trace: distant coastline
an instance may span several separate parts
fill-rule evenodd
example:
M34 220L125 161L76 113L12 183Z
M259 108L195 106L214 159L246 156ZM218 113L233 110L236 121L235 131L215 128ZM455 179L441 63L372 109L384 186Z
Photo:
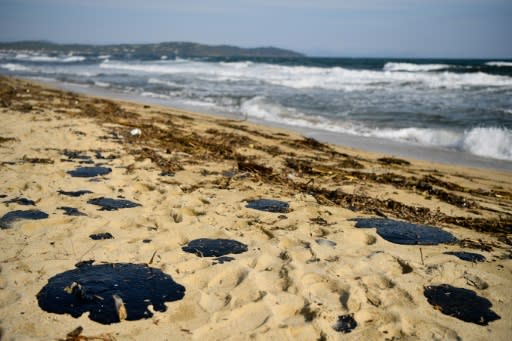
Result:
M103 54L113 56L111 57L123 56L129 53L133 58L162 58L160 57L173 58L179 57L186 58L209 57L262 57L267 58L271 57L288 58L293 58L304 57L302 53L275 47L267 47L245 48L228 45L210 45L188 42L167 42L147 44L114 44L104 45L82 44L61 44L44 41L18 41L14 42L0 42L0 50L35 50L47 53L67 54L74 53L79 53L82 55L95 54Z

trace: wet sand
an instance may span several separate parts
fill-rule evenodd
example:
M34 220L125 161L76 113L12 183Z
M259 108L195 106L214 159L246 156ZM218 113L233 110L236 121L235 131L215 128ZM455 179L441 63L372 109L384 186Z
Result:
M446 148L405 143L388 139L373 137L368 137L308 128L297 126L281 124L252 117L247 117L247 121L259 125L269 126L295 132L318 140L322 142L384 154L389 154L402 157L419 159L425 161L474 168L482 168L512 171L512 161L500 160L478 156L467 152L457 151ZM138 102L143 104L167 107L174 105L169 100L143 96L132 93L127 93L99 87L87 86L45 79L45 84L67 91L71 91L86 95L104 97L116 100ZM201 112L229 119L239 120L245 118L240 115L212 110L210 107L185 106L177 108L188 111Z
M512 324L510 288L512 284L512 175L511 171L471 168L405 159L322 143L286 130L157 106L83 96L20 80L0 78L0 217L15 211L39 210L49 215L34 214L39 219L4 219L1 224L0 295L0 334L2 340L33 340L66 339L66 335L81 325L81 336L100 336L103 340L228 339L330 340L389 339L416 340L434 339L503 340L511 338ZM90 320L87 312L77 318L40 309L37 295L51 278L91 259L94 264L132 263L157 268L187 289L182 299L166 303L166 310L153 309L150 318L130 321L130 304L126 302L127 320L106 325ZM447 286L467 289L488 300L497 319L474 324L442 313L444 307L430 303L424 292ZM371 218L435 226L455 237L437 245L397 244L384 238L383 229L355 227L360 219L378 226ZM234 240L247 248L221 256L205 256L204 251L186 252L196 239ZM286 210L257 211L249 202L258 199L279 200L289 204ZM471 252L485 257L484 261L468 261L444 252ZM83 215L68 215L64 207L75 209ZM89 236L108 233L113 237L93 239ZM75 175L89 172L100 172L91 177ZM122 207L96 206L100 202Z

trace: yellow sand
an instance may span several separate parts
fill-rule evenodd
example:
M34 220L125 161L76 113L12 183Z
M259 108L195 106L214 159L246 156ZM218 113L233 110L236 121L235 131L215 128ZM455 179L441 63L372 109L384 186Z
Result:
M386 164L376 160L383 156L337 146L318 145L291 132L177 110L83 97L19 80L0 78L0 193L7 196L1 201L19 197L35 200L37 208L49 214L49 219L16 222L12 228L0 230L0 340L59 340L78 326L83 326L83 336L100 336L105 340L507 340L512 337L512 286L511 234L480 232L457 225L449 217L476 218L483 223L503 220L501 231L509 230L512 215L512 174L510 172L474 169L409 160L411 165ZM76 318L42 311L35 297L51 276L74 268L75 262L94 259L95 263L148 263L168 274L187 289L183 300L167 303L167 312L155 312L153 318L103 325L90 320L86 314ZM358 229L350 218L382 215L414 222L434 224L465 241L466 248L456 245L421 246L392 244L377 235L375 229ZM447 284L473 290L494 304L491 309L502 318L484 327L442 314L428 303L423 294L425 285ZM232 255L236 260L214 265L211 258L201 258L180 249L193 238L232 238L248 245L248 252ZM68 162L63 150L82 151L98 162L112 168L112 173L91 182L90 178L73 178L66 173L79 165L76 161ZM450 204L437 195L413 186L403 186L375 179L377 175L403 176L410 181L429 178L426 175L445 182L433 185L446 193L467 199L467 206ZM290 214L262 212L246 208L246 201L255 198L279 199L290 203ZM143 206L116 211L99 211L98 207L86 203L91 197L123 197ZM332 328L340 315L352 314L358 325L352 332L343 335ZM469 263L442 252L463 250L480 253L488 259L483 263ZM0 216L12 211L34 208L15 204L0 203ZM79 217L66 216L58 207L73 206L88 215ZM95 192L78 198L63 196L58 191L88 190ZM427 208L425 215L382 203L398 202L410 208ZM95 241L89 238L90 233L110 232L115 239ZM353 169L342 165L342 160L360 163L365 168ZM327 194L337 189L348 195L345 201ZM114 160L96 160L95 149ZM475 279L488 283L488 289L475 288ZM140 128L143 135L132 137L130 130ZM162 171L174 171L174 176L159 176ZM471 243L486 250L468 248ZM320 238L336 243L316 242Z

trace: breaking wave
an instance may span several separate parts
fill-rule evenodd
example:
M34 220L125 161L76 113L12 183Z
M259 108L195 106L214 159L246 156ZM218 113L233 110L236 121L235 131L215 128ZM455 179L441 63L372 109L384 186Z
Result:
M194 75L205 80L217 82L234 81L248 81L264 83L298 89L314 88L331 90L352 91L360 91L393 87L401 87L405 84L410 87L440 89L456 89L466 87L505 87L512 88L512 78L504 76L493 75L480 72L470 73L459 73L443 72L439 73L417 72L397 72L366 70L357 70L338 67L322 68L324 67L292 66L246 62L223 62L217 63L188 60L177 61L169 60L154 62L131 62L105 61L100 64L100 68L105 69L128 71L150 74L167 75L179 74L186 75ZM443 64L430 64L428 68L439 67ZM410 64L420 68L422 65Z
M389 62L384 65L383 70L386 71L399 71L418 72L422 72L435 71L444 70L449 68L452 66L445 64L423 64L403 63Z
M474 128L469 131L464 133L464 137L462 145L464 150L466 150L476 155L511 161L512 159L512 130L503 128L491 127L489 128Z
M373 60L305 58L301 60L275 59L160 59L146 60L134 59L129 56L93 55L86 51L73 54L45 53L38 51L0 51L0 73L31 78L40 77L111 91L139 95L152 102L222 114L245 115L254 119L300 127L396 141L411 144L436 147L466 152L481 156L512 161L512 96L512 62L508 60L485 61L399 60L379 59Z
M23 72L30 71L30 68L20 64L11 63L8 63L4 64L0 64L0 67L8 70L12 72L17 71L21 71Z
M484 63L489 66L504 67L512 67L512 62L498 61L494 61L490 62Z
M149 83L147 84L154 84L161 85L171 88L183 87L179 84L171 81L162 80L155 78L149 78L147 82Z
M54 56L42 55L26 54L16 54L15 59L23 61L36 62L43 62L62 63L66 63L81 62L87 58L83 56L68 56L70 55L62 56Z
M398 129L394 128L370 128L360 123L330 120L325 117L306 115L292 108L288 108L263 97L258 96L244 102L241 106L242 113L252 118L294 126L324 130L341 133L369 137L375 137L426 146L441 147L468 152L479 156L512 161L512 131L506 128L492 127L476 127L462 132L453 130L411 127Z

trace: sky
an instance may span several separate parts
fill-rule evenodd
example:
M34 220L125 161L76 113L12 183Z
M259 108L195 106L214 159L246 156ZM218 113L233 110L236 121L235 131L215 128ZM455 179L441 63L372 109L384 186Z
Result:
M123 43L153 43L167 41L188 41L209 44L227 44L247 47L274 46L293 50L313 56L372 57L502 58L512 58L512 0L266 0L10 0L0 0L0 41L37 40L47 40L59 43L87 43L100 44Z

